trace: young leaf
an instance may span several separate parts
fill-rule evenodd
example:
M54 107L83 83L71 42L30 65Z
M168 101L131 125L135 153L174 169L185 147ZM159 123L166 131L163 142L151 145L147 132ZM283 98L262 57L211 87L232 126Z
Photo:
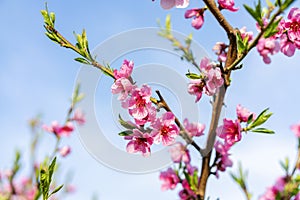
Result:
M256 127L264 123L270 118L273 113L267 111L270 109L268 108L266 109L260 113L258 117L247 127L247 130L251 130Z
M255 128L257 129L252 129L251 132L261 133L270 134L274 134L275 132L271 130L264 128Z
M55 169L56 163L56 158L55 156L48 168L48 178L49 186L51 183L53 174Z
M281 5L283 6L280 6L282 10L283 10L287 9L290 5L296 1L297 0L287 0Z
M119 116L119 122L124 128L129 129L131 130L136 128L137 127L132 124L123 120L120 114Z
M43 169L41 169L40 172L40 186L42 191L43 197L43 199L47 199L48 198L49 186L48 177L48 173Z
M239 32L238 32L236 36L237 40L238 52L241 53L245 52L247 50L247 46L248 40L246 37L244 42L243 40Z
M191 44L193 36L191 32L189 35L185 40L186 45L189 47Z
M186 75L187 78L192 79L201 79L201 76L198 74L188 72Z
M281 20L281 18L278 19L269 26L268 27L265 31L264 36L264 38L268 38L276 34L279 30L278 31L278 26Z
M125 131L118 133L119 136L128 136L133 134L133 132L129 130Z
M270 0L266 0L266 2L268 6L268 7L273 8L274 6L274 5Z
M91 65L91 63L85 59L80 57L76 58L74 60L80 63L84 64Z
M247 124L250 124L253 120L253 113L248 117Z
M261 1L259 0L257 5L255 5L255 9L254 9L249 6L244 4L245 5L243 5L247 12L257 21L260 26L263 26L262 15Z
M63 188L64 185L61 185L59 186L55 189L53 190L49 196L49 197L54 194L56 193Z
M167 15L165 23L165 29L167 34L171 34L171 28L172 30L171 23L171 16L169 15Z
M284 161L280 161L280 164L284 171L287 172L289 171L289 159L287 156Z
M276 0L275 5L276 6L277 6L281 7L282 3L281 0Z

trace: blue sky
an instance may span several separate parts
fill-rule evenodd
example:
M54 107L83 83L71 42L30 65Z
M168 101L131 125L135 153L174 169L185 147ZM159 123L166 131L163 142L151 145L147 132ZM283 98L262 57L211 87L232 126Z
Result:
M1 112L0 169L5 169L10 166L15 148L26 149L30 137L26 122L30 118L38 113L43 113L44 121L48 123L55 119L62 121L69 105L68 99L71 95L80 65L72 60L76 54L58 47L44 36L43 21L39 11L44 8L44 1L33 2L28 0L19 1L13 0L0 0L0 21L2 28L0 40L1 44L0 53L0 91L1 99L0 104ZM257 52L253 51L245 61L244 69L233 74L232 85L228 90L226 116L234 117L235 106L239 103L256 112L260 112L267 107L274 113L267 125L277 132L272 136L253 134L244 135L242 142L232 149L232 156L235 161L241 161L244 167L249 170L249 187L256 197L264 191L265 187L273 183L276 178L282 174L277 160L289 156L293 162L296 152L296 141L293 134L289 129L290 125L300 121L299 87L300 55L298 51L293 58L287 58L281 55L273 56L271 65L265 66ZM190 21L183 18L184 11L180 9L165 11L160 8L158 1L154 3L150 0L105 1L96 1L88 0L84 1L70 0L60 1L48 0L49 9L55 12L57 17L57 28L68 38L73 41L73 31L81 32L82 28L86 28L91 49L111 36L130 29L157 26L156 21L159 17L162 21L169 12L172 16L174 29L185 34L193 32L195 40L207 49L208 54L213 57L213 52L210 51L215 42L225 40L224 34L210 14L206 12L204 30L196 31L191 28ZM161 192L157 173L138 175L124 174L105 167L95 160L87 152L81 143L77 133L70 138L66 139L65 144L71 144L73 151L70 157L63 160L65 166L64 170L71 169L74 173L73 181L79 191L69 199L88 199L95 192L101 200L110 200L125 199L138 200L142 195L144 199L176 199L176 192ZM218 196L222 199L242 199L242 194L226 173L221 175L221 180L211 177L208 188L208 194L215 200ZM242 8L238 18L234 13L224 12L234 26L239 27L246 25L250 29L255 30L253 22ZM51 137L45 136L44 140L45 145L51 146ZM191 7L198 5L198 1L192 0ZM242 3L247 1L238 1L237 6L242 7ZM294 6L300 6L299 1Z

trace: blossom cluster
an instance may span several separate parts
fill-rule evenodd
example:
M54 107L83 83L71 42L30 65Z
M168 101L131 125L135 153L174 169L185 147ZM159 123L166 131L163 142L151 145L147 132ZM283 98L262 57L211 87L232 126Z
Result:
M33 180L36 177L29 177L23 176L15 180L12 170L2 170L4 171L0 171L0 199L7 199L7 197L12 200L35 200L39 192L38 184ZM75 188L74 185L70 184L66 184L65 188L64 193L71 193L75 192ZM54 195L50 198L53 199L58 199L58 196ZM12 181L14 182L10 182L10 179L14 180ZM38 168L38 165L34 167Z
M71 117L62 125L57 121L53 121L50 126L45 124L42 127L44 130L48 132L53 134L57 139L60 139L62 137L68 137L71 135L74 130L74 126L73 122L75 122L79 125L83 125L85 122L85 118L84 114L80 109L76 109L74 112L74 113L73 117ZM65 157L71 153L71 147L67 145L59 148L57 150L63 158L64 157Z
M190 200L197 199L196 192L199 180L198 168L191 164L191 157L186 145L180 142L177 142L171 146L169 150L174 165L179 165L173 169L169 168L165 171L161 172L159 177L162 182L162 186L161 187L162 191L169 190L173 190L178 186L176 185L181 185L182 189L180 190L178 194L181 200ZM205 124L195 123L191 123L185 118L184 123L185 130L190 137L197 137L202 136L205 128Z
M277 178L277 179L274 184L266 189L265 193L260 196L258 200L266 200L285 199L300 200L300 190L299 186L300 184L299 173L298 173L300 168L299 159L297 162L294 168L290 174L289 171L289 161L287 160L286 159L285 164L281 163L281 165L285 171L285 175L281 177ZM292 125L291 127L292 133L293 131L295 135L298 139L300 136L300 123L298 124Z
M278 178L273 186L267 188L264 194L259 197L259 200L268 200L283 199L300 200L299 183L298 177L297 179L296 177L294 181L293 178L294 177L284 176Z
M61 138L70 136L74 129L73 123L75 122L82 126L85 122L85 118L83 112L79 109L75 109L74 113L72 108L68 114L68 120L61 126L57 121L53 121L50 126L44 124L42 127L39 118L30 120L30 124L33 136L30 146L31 150L31 165L27 166L31 168L32 172L29 176L22 175L17 177L17 175L20 171L22 166L20 161L21 157L21 153L17 151L14 165L9 169L0 171L0 199L25 200L31 200L38 199L42 195L41 192L42 192L41 185L40 170L45 168L45 166L50 157L46 157L44 161L42 162L36 160L34 155L37 150L35 145L39 142L41 129L54 135L56 139L56 145L54 150L52 153L50 158L54 155L59 154L63 157L68 156L72 149L68 146L59 147L58 145ZM74 192L75 188L74 186L66 182L63 193L70 193ZM49 189L55 191L51 195L51 199L58 199L58 196L54 194L59 190L56 191L56 183L52 183Z
M115 81L111 87L111 93L120 95L117 97L121 102L122 107L128 110L128 112L134 121L123 122L128 129L125 135L124 139L129 141L126 148L127 152L132 153L136 153L140 152L144 156L149 156L151 153L151 146L154 144L160 144L167 146L174 144L177 137L179 135L180 129L175 122L175 115L171 112L166 112L159 116L158 115L156 109L151 100L151 94L152 96L151 88L147 85L143 85L139 87L133 82L131 76L134 65L133 61L124 60L120 70L114 70ZM187 133L190 137L202 135L204 130L205 126L201 124L191 123L185 118L184 123Z
M12 171L10 170L6 170L1 172L0 173L0 184L1 182L0 189L0 197L5 197L12 193L12 190L14 190L14 193L11 198L14 199L16 199L33 200L35 196L37 193L38 188L35 186L33 186L30 179L24 177L19 180L14 182L14 188L12 188L12 186L9 182L8 180L10 179L12 175Z
M189 151L186 146L181 143L182 142L178 142L171 146L169 151L171 155L171 158L174 164L178 164L178 168L174 167L175 169L169 168L165 171L161 172L159 177L162 182L162 186L161 187L162 191L169 190L174 190L180 184L182 188L178 194L181 200L190 200L197 199L196 190L199 180L198 168L191 164L191 157Z
M188 87L188 92L191 94L196 96L196 98L195 102L197 102L201 99L202 95L202 93L204 93L209 96L213 96L221 86L222 86L224 82L220 68L216 66L216 64L210 61L208 58L204 57L201 61L200 65L200 69L201 73L198 79L191 79L189 84Z
M262 57L264 62L268 65L271 61L269 55L274 55L280 51L286 56L290 57L294 55L296 49L300 49L300 9L293 7L290 11L286 19L281 19L277 28L278 32L274 35L268 38L261 38L257 45L257 49L259 53ZM268 25L268 20L264 18L264 26ZM261 27L258 27L259 32L261 29Z
M205 7L203 8L193 8L186 11L184 16L188 19L189 18L193 18L192 21L192 25L195 29L199 29L203 26L204 22L204 12L205 12L207 8ZM233 12L234 12L240 9L235 7L234 8L235 4L234 0L218 0L219 8L220 9L226 9Z
M223 42L218 42L214 45L213 50L217 56L217 60L224 63L226 61L227 57L227 55L228 45ZM242 40L246 40L248 44L249 43L253 40L253 32L251 31L247 31L247 29L245 26L240 29L239 28L239 33L241 37Z
M223 125L219 126L216 131L219 138L223 140L223 141L218 140L216 141L214 146L216 151L216 157L217 157L215 165L217 169L216 172L217 177L218 175L218 171L222 171L223 172L225 171L227 167L232 167L233 163L229 157L230 155L229 151L233 145L241 140L242 136L242 132L241 123L244 122L248 122L249 118L255 119L255 113L251 112L247 109L238 104L236 108L237 119L233 120L225 118L223 120Z
M115 81L111 87L111 92L114 94L119 94L118 98L121 102L123 108L127 109L129 114L134 119L134 123L130 122L131 126L130 134L128 134L124 137L126 140L130 140L126 148L127 152L134 153L141 152L143 156L149 156L151 152L150 148L153 143L157 144L161 143L166 146L172 144L175 140L179 133L179 129L175 122L175 117L173 113L169 112L164 113L161 117L157 117L156 109L153 105L151 101L151 94L152 96L151 88L147 85L143 85L139 87L133 83L131 75L134 65L133 61L124 60L120 70L114 70ZM145 125L149 125L149 127L145 129Z

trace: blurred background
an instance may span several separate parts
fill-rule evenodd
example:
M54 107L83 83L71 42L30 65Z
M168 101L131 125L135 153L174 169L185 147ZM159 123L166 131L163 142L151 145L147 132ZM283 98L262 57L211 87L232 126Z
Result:
M44 36L43 20L39 10L46 8L44 1L33 1L0 0L1 47L0 52L0 125L0 171L11 167L15 149L21 149L24 155L24 173L26 173L26 162L29 150L30 133L27 123L29 119L38 114L43 114L43 122L48 124L54 120L63 121L70 103L69 102L80 65L73 60L77 55L70 51L60 48ZM232 77L232 85L229 89L226 101L226 117L235 118L235 106L239 103L257 113L268 107L274 114L265 126L275 131L275 135L249 134L243 136L243 140L230 151L235 164L229 171L235 171L239 160L249 172L248 184L250 192L254 194L254 200L283 173L278 162L288 156L291 162L295 161L297 144L295 136L290 130L290 125L300 122L299 87L300 55L298 51L291 59L279 54L272 57L271 65L265 65L255 49L245 60L243 70L235 72ZM73 31L80 33L84 27L87 31L90 48L92 49L108 38L121 32L136 28L151 27L157 27L157 19L164 20L167 14L171 14L174 29L187 35L192 32L195 40L205 48L211 58L215 58L211 47L218 41L227 41L224 33L210 13L205 12L205 24L198 32L190 26L191 20L184 19L184 10L180 9L164 10L159 6L159 1L144 0L108 1L87 1L69 0L61 1L47 0L49 10L56 13L56 28L73 42ZM129 199L133 200L144 199L178 199L176 191L160 192L161 183L158 178L159 172L149 174L135 175L117 172L100 164L87 152L81 143L77 132L69 138L66 138L63 143L72 146L72 152L70 156L64 159L60 159L62 163L62 175L72 170L73 176L72 182L76 187L76 193L64 199L90 199L95 195L102 200ZM209 181L207 194L213 199L219 198L226 200L244 198L238 187L231 179L227 172L220 174L219 180L212 176ZM223 12L234 26L240 28L244 26L256 33L255 25L253 21L243 8L242 3L253 5L253 1L235 1L240 10L237 14L226 11ZM54 143L54 138L50 135L45 135L39 147L39 156L45 155ZM190 8L204 6L201 1L191 0ZM299 0L293 6L300 6Z

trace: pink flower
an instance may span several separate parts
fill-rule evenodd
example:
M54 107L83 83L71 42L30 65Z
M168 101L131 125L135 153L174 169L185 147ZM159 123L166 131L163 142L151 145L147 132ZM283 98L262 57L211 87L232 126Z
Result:
M122 101L126 99L131 92L135 87L127 78L122 78L124 77L117 79L111 87L111 90L112 94L120 94L117 99Z
M292 124L291 129L298 138L300 138L300 123L294 125L293 126Z
M261 200L275 200L278 193L285 191L284 190L284 186L285 188L286 182L285 177L281 177L277 179L274 185L274 186L267 188L267 191L258 199Z
M253 115L253 119L257 118L256 117L255 113L251 112L246 108L242 107L239 103L236 108L236 111L238 119L241 122L247 122L249 117L250 117L251 113Z
M204 91L207 95L211 96L215 94L218 88L222 86L224 82L223 77L222 79L222 74L220 70L220 68L214 68L210 69L206 75L207 75L206 86L204 87Z
M205 85L203 81L200 79L194 79L190 80L190 82L188 86L188 93L192 95L195 95L196 97L196 98L195 102L197 102L201 99L204 85Z
M150 133L144 133L137 129L133 129L133 134L129 136L125 136L126 141L127 140L132 140L127 144L126 149L128 153L136 153L141 152L144 157L150 156L151 152L151 150L150 148L153 143L153 138L148 134Z
M227 58L227 54L226 49L228 48L228 44L227 46L224 42L217 42L213 48L213 51L215 51L215 53L218 57L218 61L221 62L225 62Z
M180 163L181 161L185 163L189 163L190 161L190 155L188 150L187 149L182 143L178 142L173 145L172 146L169 150L170 154L171 154L171 158L174 163Z
M160 4L162 8L168 10L166 9L170 9L174 7L181 8L186 8L189 4L189 0L161 0L160 3Z
M159 179L163 182L161 188L162 192L163 191L170 189L171 190L175 189L177 185L180 181L180 180L176 173L173 169L169 168L167 169L169 170L160 173Z
M286 28L289 39L293 42L296 41L300 41L300 9L295 7L291 9L288 15L288 18L285 23L285 28Z
M284 34L279 38L281 39L280 42L280 49L283 54L289 57L293 56L296 50L296 45L290 40L289 39L287 35L285 34Z
M124 78L129 78L131 75L134 65L133 61L124 60L122 65L119 71L115 69L113 73L114 73L114 75L115 79Z
M241 35L241 38L244 40L247 36L248 38L248 42L250 42L253 38L253 32L251 31L252 32L247 32L246 29L245 25L244 27L243 27L239 30Z
M265 38L261 38L258 42L257 46L256 47L259 53L263 58L263 61L267 64L271 63L271 58L270 60L269 54L273 55L279 52L280 48L280 46L278 42L275 37L271 37L266 39Z
M242 135L241 134L241 128L240 124L238 120L232 121L234 120L229 120L225 118L223 120L223 125L217 128L217 132L219 137L225 140L225 144L231 146L237 142L241 140Z
M188 92L193 95L196 95L196 99L195 102L199 101L201 97L203 92L208 95L211 96L215 94L218 88L222 86L224 82L220 68L215 67L214 64L207 58L205 57L201 60L200 65L200 69L202 73L203 78L199 79L192 79L188 87Z
M200 65L200 69L205 77L205 85L203 89L203 93L204 91L207 95L211 96L215 94L217 89L222 86L224 81L222 77L222 72L221 74L220 68L215 68L213 63L206 57L205 57L201 60Z
M195 172L198 172L198 168L194 166L193 167L190 163L186 163L186 167L188 174L193 175L194 175Z
M297 192L299 193L295 196L294 200L300 200L300 192Z
M191 200L196 199L197 195L195 193L191 188L187 180L184 179L182 182L182 186L183 188L179 193L180 200Z
M191 123L187 120L189 119L185 119L183 122L183 124L186 130L187 130L190 137L198 136L202 136L204 133L203 134L205 127L205 125L204 124L196 123Z
M196 8L188 10L185 13L185 18L193 18L192 22L192 26L196 29L200 29L202 26L204 22L204 13L205 9L201 8Z
M57 137L67 136L71 136L70 135L74 129L73 124L71 122L67 122L65 125L61 126L57 121L53 121L51 125L52 126L43 125L43 128L45 131L54 133Z
M146 122L154 120L156 112L155 113L155 108L153 107L150 99L151 95L151 89L148 85L144 85L140 88L136 88L131 92L131 96L126 103L122 104L124 105L122 106L129 109L129 114L134 118L136 123L139 125L144 125Z
M74 113L74 115L72 119L70 120L76 121L79 125L83 125L85 122L85 118L84 114L80 109L76 109Z
M285 177L281 177L277 179L273 187L273 190L277 192L281 192L284 191L284 190L286 183Z
M66 191L66 192L70 193L74 193L76 191L76 187L73 185L69 184L68 186L67 184Z
M273 191L271 187L267 188L267 190L263 195L259 197L259 200L275 200L276 199L276 195L274 191Z
M175 123L175 118L174 114L170 112L167 112L163 114L162 117L156 119L152 125L153 129L151 133L154 139L154 142L158 144L159 144L161 141L163 145L166 146L173 144L176 138L179 134L179 129L177 125Z
M201 60L200 65L200 69L203 73L207 74L209 70L210 71L213 67L213 63L211 62L210 61L207 57L205 57Z
M216 151L219 155L220 157L217 162L217 170L220 171L225 171L227 167L232 167L233 163L230 159L229 157L230 155L228 152L230 148L230 146L225 143L226 144L222 144L220 141L216 141L215 145L214 146Z
M235 8L235 6L234 8L235 4L234 0L218 0L219 6L224 9L227 9L233 12L237 11L238 9L239 11L239 8Z
M288 18L285 22L285 20L281 20L278 27L279 32L277 33L277 37L280 37L280 48L281 52L285 54L286 56L290 57L294 55L296 48L300 49L300 9L298 8L292 8L288 14Z
M65 157L71 153L71 148L69 146L65 146L59 149L60 156L61 155L63 157Z

